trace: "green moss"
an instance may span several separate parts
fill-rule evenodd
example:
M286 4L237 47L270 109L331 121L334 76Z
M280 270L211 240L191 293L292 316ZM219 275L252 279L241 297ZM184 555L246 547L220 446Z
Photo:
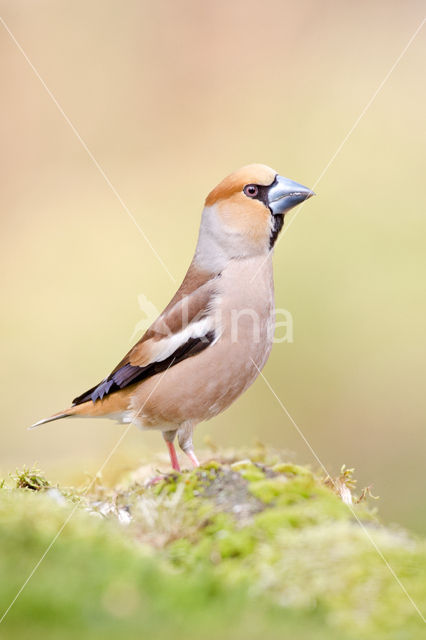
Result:
M39 489L32 492L5 486L0 493L0 600L6 607L65 522L66 526L2 624L3 637L22 637L29 624L34 638L66 637L99 638L132 637L140 633L160 639L176 635L187 638L258 638L263 635L274 640L282 637L351 640L415 640L422 638L423 622L374 546L378 547L418 606L426 599L426 543L380 525L366 503L349 507L343 503L329 478L324 481L309 470L274 458L272 465L267 463L267 451L233 464L211 462L191 472L168 474L149 487L129 479L123 485L107 489L99 478L88 492L51 488L40 472L25 470L16 477L15 486ZM355 486L351 475L344 470L338 478L350 489Z
M244 529L240 531L231 531L223 530L220 536L217 536L216 541L217 549L222 559L229 558L238 558L247 556L255 551L255 540L250 529Z
M220 471L221 467L220 463L214 460L210 460L202 465L202 466L199 468L207 471L209 470L216 471L214 472Z
M286 462L278 462L270 468L276 473L280 473L295 476L312 476L311 471L305 467Z
M231 464L231 469L240 473L241 476L246 480L250 482L263 480L265 478L265 474L259 465L255 464L250 460L246 460L238 462Z
M265 479L253 482L250 483L249 491L264 504L270 504L276 500L279 497L283 495L284 486L288 479L282 477L271 479Z
M252 625L278 640L281 628L293 632L314 625L303 620L301 616L281 612L266 602L260 602L253 611L245 590L236 586L229 588L212 573L205 570L188 573L173 573L160 556L156 557L147 549L130 541L115 524L78 511L73 515L2 623L1 634L4 639L27 637L29 627L32 639L81 638L89 640L144 636L161 640L177 636L195 640L201 636L210 640L218 638L250 638ZM7 608L70 514L69 506L60 507L46 495L32 496L28 493L4 492L0 500L0 546L0 590L1 614Z
M16 488L21 489L29 489L34 491L38 491L46 489L50 487L49 482L44 478L42 474L38 469L34 468L29 469L25 467L21 470L16 470L15 474L11 474L11 478L15 483Z
M298 474L289 476L282 474L275 477L253 482L251 482L249 488L252 494L264 503L269 504L273 503L278 506L285 506L319 497L326 496L330 491L325 487L320 485L316 479L310 474Z

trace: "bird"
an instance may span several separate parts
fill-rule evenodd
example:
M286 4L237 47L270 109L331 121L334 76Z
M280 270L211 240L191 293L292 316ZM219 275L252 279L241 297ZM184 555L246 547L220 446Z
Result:
M198 238L194 255L183 281L169 303L155 321L106 378L90 389L75 398L69 408L37 422L30 429L51 421L69 417L108 417L123 423L132 423L144 430L157 430L161 432L167 446L173 471L181 471L174 442L177 436L179 445L194 467L200 465L193 448L193 432L196 425L217 415L229 407L255 380L268 359L272 347L275 317L273 269L272 259L274 247L288 211L315 194L312 190L279 174L265 164L249 164L228 175L208 194L202 212Z

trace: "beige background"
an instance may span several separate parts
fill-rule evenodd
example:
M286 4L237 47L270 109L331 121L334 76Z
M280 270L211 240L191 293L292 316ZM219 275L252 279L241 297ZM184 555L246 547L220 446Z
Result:
M268 163L283 174L312 187L424 17L421 2L316 2L240 1L80 2L0 2L3 18L94 155L177 282L183 277L194 246L204 196L227 172L252 161ZM424 65L426 30L422 29L316 188L318 196L307 203L276 248L276 305L292 311L295 343L276 345L264 373L325 465L336 473L342 463L355 467L361 484L373 483L384 518L424 529L425 389L425 298ZM95 472L124 429L106 421L63 421L29 433L26 425L67 405L73 397L103 378L131 345L130 338L142 315L137 302L140 292L161 309L176 287L107 185L5 29L0 26L1 68L1 280L2 286L0 467L3 473L36 460L54 479ZM258 438L269 445L293 450L295 461L317 463L261 379L245 396L221 417L198 428L196 442L200 448L207 433L221 446L239 446ZM148 459L151 449L163 448L160 436L130 430L111 465Z

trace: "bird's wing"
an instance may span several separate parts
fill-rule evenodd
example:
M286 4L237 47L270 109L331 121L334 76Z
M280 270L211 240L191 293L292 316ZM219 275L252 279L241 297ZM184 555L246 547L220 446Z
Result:
M217 282L213 279L206 282L187 295L177 296L177 300L171 303L115 368L102 382L73 400L73 406L90 400L94 402L106 396L161 372L198 353L211 345L218 337L219 328L213 308L214 299L217 292Z

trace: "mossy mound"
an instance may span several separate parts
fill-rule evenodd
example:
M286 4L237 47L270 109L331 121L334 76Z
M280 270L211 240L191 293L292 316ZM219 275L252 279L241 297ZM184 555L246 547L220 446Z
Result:
M142 634L150 638L234 638L311 638L411 640L424 637L424 622L393 574L392 569L414 602L421 608L426 599L426 544L399 530L382 527L365 501L357 503L351 492L354 482L346 469L337 480L324 479L307 469L264 455L241 461L211 462L194 471L167 475L149 482L140 482L135 472L113 487L105 487L99 478L83 490L54 488L35 470L24 470L0 489L0 602L4 612L51 543L55 541L1 624L2 638L25 637L29 628L32 638L101 638L131 637Z

